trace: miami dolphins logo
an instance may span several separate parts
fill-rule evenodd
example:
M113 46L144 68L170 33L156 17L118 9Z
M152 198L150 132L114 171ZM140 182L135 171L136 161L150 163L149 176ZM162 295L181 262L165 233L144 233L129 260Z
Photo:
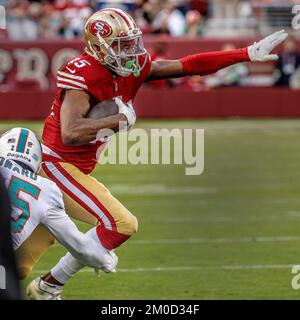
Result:
M96 36L97 36L98 32L102 38L105 38L111 35L113 31L110 25L107 23L103 21L98 20L91 23L89 28L91 33Z

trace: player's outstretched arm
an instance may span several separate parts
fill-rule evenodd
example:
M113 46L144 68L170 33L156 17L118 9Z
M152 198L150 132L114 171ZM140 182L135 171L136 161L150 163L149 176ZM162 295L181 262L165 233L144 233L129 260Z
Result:
M70 254L78 260L82 266L87 266L100 269L106 272L115 272L117 260L116 256L111 252L102 246L96 232L96 227L93 228L86 233L82 233L62 208L56 207L58 208L52 208L48 210L48 214L42 223L55 238L59 242L70 252Z
M233 50L215 52L201 53L185 57L179 60L174 60L156 61L152 62L150 73L147 80L157 80L162 79L183 77L189 75L207 75L216 72L221 69L240 62L251 61L268 61L277 60L278 56L275 54L271 54L272 50L278 45L285 40L288 35L284 30L282 30L272 34L269 36L245 48Z
M67 90L65 95L60 114L61 120L61 131L63 143L67 145L77 145L86 144L96 139L98 131L102 129L112 129L118 127L120 122L126 123L128 118L122 113L99 119L90 119L85 117L90 108L89 99L90 101L90 96L86 92L78 90Z

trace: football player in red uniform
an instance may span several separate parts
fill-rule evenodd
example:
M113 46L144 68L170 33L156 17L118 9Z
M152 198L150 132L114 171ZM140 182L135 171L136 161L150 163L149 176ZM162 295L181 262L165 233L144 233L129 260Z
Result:
M70 216L93 225L98 224L99 244L108 250L115 249L127 240L137 231L138 225L137 219L112 195L106 187L90 175L97 162L97 150L101 149L101 141L95 141L98 131L104 128L116 128L121 121L126 121L129 127L135 124L136 117L131 103L143 82L150 80L156 80L194 75L206 75L236 63L247 61L263 61L276 60L278 56L270 52L288 36L283 29L246 48L221 52L200 53L177 60L152 61L143 45L142 34L135 22L127 13L119 9L107 8L94 13L87 21L84 30L86 47L84 53L77 57L68 61L57 73L57 90L51 113L46 120L43 135L44 162L42 168L44 175L55 182L63 192L66 210ZM20 263L22 274L26 276L53 240L44 230L37 230L35 236L33 235L22 253ZM59 285L64 284L67 279L81 267L74 262L66 262L63 257L59 263L43 280ZM91 119L86 117L90 109L96 102L119 97L119 113L102 119Z

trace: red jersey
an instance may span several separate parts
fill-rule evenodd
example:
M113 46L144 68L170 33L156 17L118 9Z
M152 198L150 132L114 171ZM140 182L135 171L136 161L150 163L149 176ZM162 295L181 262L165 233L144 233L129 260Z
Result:
M50 115L46 119L43 132L43 160L54 162L67 162L73 164L83 172L87 174L93 170L97 163L97 151L103 143L99 141L79 146L67 146L63 144L61 134L60 112L66 89L84 90L91 96L90 105L92 106L101 101L118 97L122 97L122 101L126 103L133 100L138 90L149 74L151 66L151 59L148 54L140 58L140 65L143 65L144 59L147 59L145 66L142 70L140 76L136 78L132 73L129 77L114 76L109 70L88 54L84 53L76 58L68 60L59 70L57 74L57 89L55 98Z

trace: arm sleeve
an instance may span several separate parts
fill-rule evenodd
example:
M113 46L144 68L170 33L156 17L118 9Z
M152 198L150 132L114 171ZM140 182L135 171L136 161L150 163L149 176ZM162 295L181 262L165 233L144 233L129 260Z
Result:
M206 75L217 72L219 70L234 64L240 62L250 61L246 47L241 49L224 51L203 53L188 56L180 59L183 67L183 71L185 75Z
M84 234L80 232L74 223L69 217L66 213L64 209L59 207L52 207L48 209L46 220L44 218L43 224L56 239L59 242L70 251L73 256L77 257L82 248L83 244L85 244L85 238Z
M47 179L45 179L43 180L47 183L46 188L48 190L47 195L47 202L50 209L53 208L58 208L63 210L65 209L62 192L60 190L57 185L53 182Z
M86 233L80 232L77 227L62 208L51 208L48 212L47 218L43 224L52 235L68 250L70 254L82 264L88 266L99 269L101 269L106 272L114 272L116 265L115 255L102 246L96 232L96 227L93 228Z

